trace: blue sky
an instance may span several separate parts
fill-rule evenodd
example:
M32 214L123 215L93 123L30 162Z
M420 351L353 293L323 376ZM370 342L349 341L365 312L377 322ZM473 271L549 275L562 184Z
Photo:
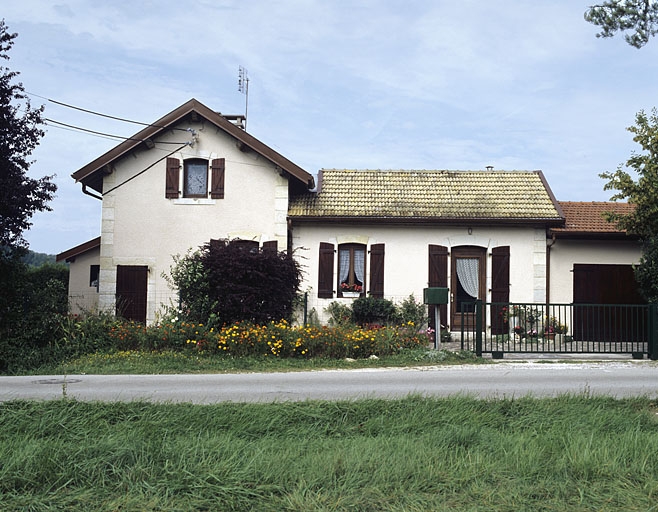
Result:
M583 20L583 12L591 2L575 0L388 0L384 1L310 0L168 0L150 1L27 0L6 2L1 12L10 30L19 34L7 65L17 71L34 105L45 104L47 118L106 133L130 136L141 127L67 109L43 98L142 122L152 122L193 97L223 114L245 113L245 96L238 91L238 66L247 68L249 79L248 131L312 174L323 168L478 170L490 165L503 170L542 170L558 200L608 201L599 172L617 169L637 147L625 128L633 124L636 112L658 106L657 39L640 50L628 46L622 38L596 39L596 28ZM33 175L55 174L59 189L51 211L37 214L26 237L32 250L56 254L100 234L100 202L84 195L69 175L119 142L50 125L34 156Z

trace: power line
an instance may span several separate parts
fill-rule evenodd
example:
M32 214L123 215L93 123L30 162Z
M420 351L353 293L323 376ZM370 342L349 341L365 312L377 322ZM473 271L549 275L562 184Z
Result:
M108 138L145 142L145 139L139 139L111 134L106 133L88 129L73 125L61 122L48 118L44 118L45 124L51 123L54 125L58 125L69 129L76 130L100 136ZM172 144L177 145L184 144L186 143L180 142L171 142L159 141L158 144ZM187 131L186 129L181 131Z
M136 121L111 115L98 112L80 107L55 100L33 93L25 91L26 94L30 95L64 107L73 109L94 115L102 117L147 127L166 128L181 131L188 131L181 128L173 128Z

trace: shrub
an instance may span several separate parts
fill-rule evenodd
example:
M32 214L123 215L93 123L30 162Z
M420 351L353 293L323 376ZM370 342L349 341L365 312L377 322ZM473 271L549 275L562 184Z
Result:
M408 325L410 321L419 329L424 328L427 324L428 320L427 309L426 305L417 301L412 293L397 306L396 323L400 325Z
M348 305L337 301L333 301L324 309L330 316L328 323L331 326L335 327L351 325L353 324L352 319L352 308Z
M176 259L169 280L179 291L181 313L186 320L199 323L206 322L213 313L224 323L228 324L240 321L248 321L259 324L291 317L301 278L299 264L291 255L266 248L260 248L242 240L222 240L210 240L198 251Z
M372 297L360 297L352 302L352 320L357 324L362 326L371 324L384 325L394 323L396 316L396 308L393 302L387 299Z

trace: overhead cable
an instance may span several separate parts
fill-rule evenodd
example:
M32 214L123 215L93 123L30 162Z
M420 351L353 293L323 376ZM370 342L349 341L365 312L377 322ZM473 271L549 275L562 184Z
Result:
M145 139L139 139L111 134L106 133L88 129L65 123L61 122L48 118L43 118L46 124L50 123L72 129L92 134L116 139L136 141L141 142L145 142ZM182 142L174 142L158 141L158 144L175 144L173 145L187 144Z
M186 131L186 129L176 128L172 128L153 124L145 123L128 119L110 115L94 111L62 102L32 93L25 91L28 95L36 97L61 106L73 109L94 115L111 119L143 126L148 127L165 128L182 131Z

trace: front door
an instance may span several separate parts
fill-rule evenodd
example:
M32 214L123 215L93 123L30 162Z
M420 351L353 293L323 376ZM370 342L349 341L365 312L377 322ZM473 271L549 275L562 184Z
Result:
M146 321L148 270L148 266L134 266L118 265L117 270L116 293L116 315L127 319L142 322Z
M484 300L485 296L486 270L486 248L465 246L453 248L451 256L451 324L453 329L458 330L462 327L466 330L473 330L475 326L475 308L473 302L478 299Z

